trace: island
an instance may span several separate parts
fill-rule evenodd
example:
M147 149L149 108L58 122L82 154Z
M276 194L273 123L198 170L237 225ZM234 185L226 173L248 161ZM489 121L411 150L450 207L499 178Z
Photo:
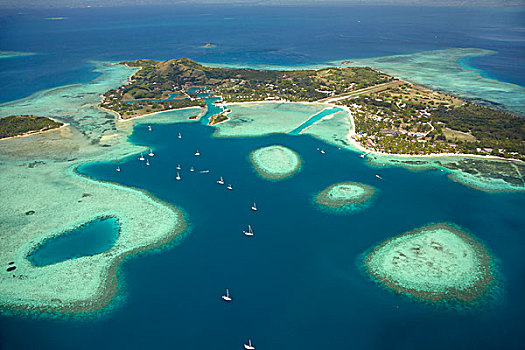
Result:
M127 84L105 92L100 107L118 114L122 118L127 119L157 112L194 106L205 107L204 97L215 95L221 96L224 104L244 102L267 101L319 103L343 107L350 115L354 129L351 141L365 152L380 154L405 155L466 154L525 160L525 119L508 112L455 97L401 80L367 67L332 67L315 70L263 70L207 67L186 58L165 61L141 60L122 62L126 66L140 69L129 80ZM210 125L228 121L223 113L210 120Z
M42 132L58 128L64 125L64 123L59 122L47 117L41 117L30 115L12 115L4 118L0 118L0 139L19 136L23 136L40 132Z
M356 209L360 205L366 202L373 196L375 189L371 186L355 182L341 182L330 186L318 193L315 197L315 202L320 206L339 211Z
M301 158L296 152L282 145L270 145L272 146L263 147L255 150L250 153L249 158L255 170L262 178L270 180L281 180L289 177L296 173L301 168Z
M496 273L493 259L483 244L459 228L447 223L438 223L419 228L392 238L388 239L371 250L364 259L364 266L369 275L377 282L395 292L408 295L418 300L433 303L438 303L448 301L457 301L467 303L473 303L490 294L491 290L496 287Z

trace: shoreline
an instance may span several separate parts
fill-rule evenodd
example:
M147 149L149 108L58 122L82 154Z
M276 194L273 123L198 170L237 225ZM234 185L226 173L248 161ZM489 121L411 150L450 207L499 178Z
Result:
M53 131L57 131L65 127L71 126L70 125L70 123L63 123L53 118L47 117L50 119L54 120L54 121L62 123L62 125L58 127L50 129L44 130L32 131L24 133L19 135L11 136L4 138L0 138L0 142L6 140L18 138L28 137L29 136L41 134Z

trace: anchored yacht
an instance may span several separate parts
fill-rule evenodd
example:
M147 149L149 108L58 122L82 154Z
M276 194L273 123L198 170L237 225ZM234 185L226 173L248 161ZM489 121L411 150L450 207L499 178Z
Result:
M151 157L153 157L155 155L152 150L151 148L150 151L148 155Z
M146 160L146 165L149 166L150 165L149 160Z
M181 179L179 171L178 173L177 171L176 180L180 181Z
M182 136L180 132L178 135L178 139L182 139Z
M248 224L248 231L243 230L244 235L248 236L252 236L254 235L253 231L250 224L249 226Z
M249 339L248 344L244 344L244 349L249 350L255 350L255 348L252 344L251 339Z
M376 174L376 176L375 174L376 178L381 179L382 181L382 177L380 175Z
M142 153L141 154L139 158L137 158L141 161L144 161L145 159Z
M228 184L227 189L229 190L233 190L233 188L231 184Z
M152 128L149 124L148 127L148 131L152 131Z
M119 172L121 171L120 167L118 166L117 165L116 171Z
M224 181L222 175L218 181L217 179L217 183L221 185L224 185Z
M199 150L197 150L194 155L196 156L200 156L200 154Z
M256 203L254 202L251 208L253 211L257 211Z
M227 288L226 290L226 294L224 295L222 295L222 299L225 301L230 302L232 301L232 299L229 294L229 290Z
M192 167L188 170L191 172L194 172L195 171L194 167Z
M179 163L176 167L176 170L181 170L181 167Z

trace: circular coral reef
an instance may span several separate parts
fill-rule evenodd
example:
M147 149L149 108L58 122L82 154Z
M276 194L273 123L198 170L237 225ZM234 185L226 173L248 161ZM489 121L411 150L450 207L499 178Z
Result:
M260 148L251 152L249 158L254 168L261 177L272 180L281 180L290 176L297 172L300 168L301 164L301 160L300 155L288 148L280 145L273 145Z
M328 187L316 195L315 198L316 203L325 207L338 210L350 209L357 205L365 202L372 197L375 191L373 187L364 184L353 182L341 182Z
M410 295L420 300L432 302L455 300L470 303L485 295L495 284L493 259L483 245L465 232L445 222L422 227L387 240L374 248L365 258L364 263L369 274L381 284L396 292Z

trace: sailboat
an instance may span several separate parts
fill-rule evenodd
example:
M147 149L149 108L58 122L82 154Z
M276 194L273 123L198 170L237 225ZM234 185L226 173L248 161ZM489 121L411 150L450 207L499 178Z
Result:
M139 158L137 158L141 161L144 161L145 159L142 153L141 154Z
M179 172L177 172L176 179L176 180L180 181L181 179Z
M226 294L224 295L222 295L222 299L225 301L229 302L233 300L232 299L229 294L229 290L227 288L226 290Z
M146 160L146 165L149 166L150 165L149 160Z
M182 137L181 133L178 134L178 139L181 139Z
M152 129L150 125L148 125L148 131L152 131Z
M198 149L195 153L195 156L200 156L200 153Z
M325 154L325 151L321 149L320 152L321 154Z
M192 166L189 171L192 172L196 171L195 170L193 166Z
M233 190L233 188L231 184L228 184L227 189L229 190Z
M252 236L254 235L253 231L250 224L249 226L248 224L248 231L243 230L244 235L248 236Z
M152 150L151 148L150 151L148 155L151 157L155 156L154 155L153 151Z
M251 208L253 211L257 211L256 203L254 202Z
M224 181L222 175L218 181L217 179L217 183L221 185L225 184L224 183Z
M249 350L255 350L255 347L252 345L251 340L252 339L249 339L248 344L244 344L244 349Z
M119 172L121 171L120 167L118 166L117 165L116 171Z
M181 167L179 163L176 167L177 170L181 170Z

